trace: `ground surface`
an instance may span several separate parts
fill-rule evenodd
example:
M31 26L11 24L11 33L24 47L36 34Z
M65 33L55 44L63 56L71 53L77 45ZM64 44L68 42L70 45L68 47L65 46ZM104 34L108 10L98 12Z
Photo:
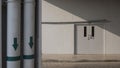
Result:
M43 57L42 68L120 68L120 55L43 55Z
M48 62L48 64L46 61L44 64L43 62L42 68L120 68L120 62L87 62L81 63L83 62L79 63L58 63L50 62L52 63Z

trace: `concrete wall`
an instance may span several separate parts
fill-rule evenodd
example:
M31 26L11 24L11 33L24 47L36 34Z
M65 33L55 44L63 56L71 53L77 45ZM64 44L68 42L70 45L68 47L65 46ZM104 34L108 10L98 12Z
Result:
M44 0L42 0L42 21L45 22L64 22L69 21L67 22L72 21L78 21L83 20L84 22L84 19L77 16L65 10L60 8L57 6L55 6L55 5L48 2ZM57 1L57 3L58 3L58 2Z
M119 8L120 4L120 1L118 0L43 0L42 3L42 21L45 22L61 22L65 21L66 22L77 21L94 20L103 19L107 19L109 22L106 24L104 25L106 26L105 29L106 30L105 33L105 50L106 54L120 54L120 29L119 31L120 27L120 12L119 14L120 10ZM47 27L49 25L45 25L47 29ZM73 28L71 25L71 29ZM67 29L67 28L68 27L64 28ZM44 39L43 41L45 41ZM57 30L57 27L56 28ZM49 28L48 29L49 31ZM43 30L44 32L44 29Z
M42 25L42 42L43 40L42 45L43 45L42 48L42 53L45 54L74 54L74 25Z

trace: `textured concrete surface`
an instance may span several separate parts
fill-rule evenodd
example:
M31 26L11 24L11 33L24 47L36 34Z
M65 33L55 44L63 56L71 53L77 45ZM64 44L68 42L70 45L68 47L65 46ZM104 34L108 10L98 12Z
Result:
M42 64L42 68L120 68L120 55L43 55L43 59L41 60L43 60Z
M120 62L91 62L77 63L52 63L48 62L47 64L47 62L45 63L43 62L42 68L120 68Z
M62 55L56 54L53 54L49 55L43 55L42 58L43 61L50 60L55 60L68 61L72 61L85 60L120 60L120 55L115 54L103 55L94 55L96 54L90 55Z

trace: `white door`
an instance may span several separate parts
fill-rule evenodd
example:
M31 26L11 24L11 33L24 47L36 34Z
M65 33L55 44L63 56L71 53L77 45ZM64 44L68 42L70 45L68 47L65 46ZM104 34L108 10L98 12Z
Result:
M77 52L76 50L77 54L103 54L104 52L104 25L102 24L96 24L98 25L94 24L88 25L82 24L84 25L76 25L76 46Z

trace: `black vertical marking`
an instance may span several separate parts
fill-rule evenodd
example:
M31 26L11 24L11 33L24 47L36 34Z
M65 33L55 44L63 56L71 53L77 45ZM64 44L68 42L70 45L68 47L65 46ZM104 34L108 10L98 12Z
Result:
M87 28L88 27L84 26L84 37L87 37Z
M92 37L94 37L95 33L95 28L96 27L92 26Z

